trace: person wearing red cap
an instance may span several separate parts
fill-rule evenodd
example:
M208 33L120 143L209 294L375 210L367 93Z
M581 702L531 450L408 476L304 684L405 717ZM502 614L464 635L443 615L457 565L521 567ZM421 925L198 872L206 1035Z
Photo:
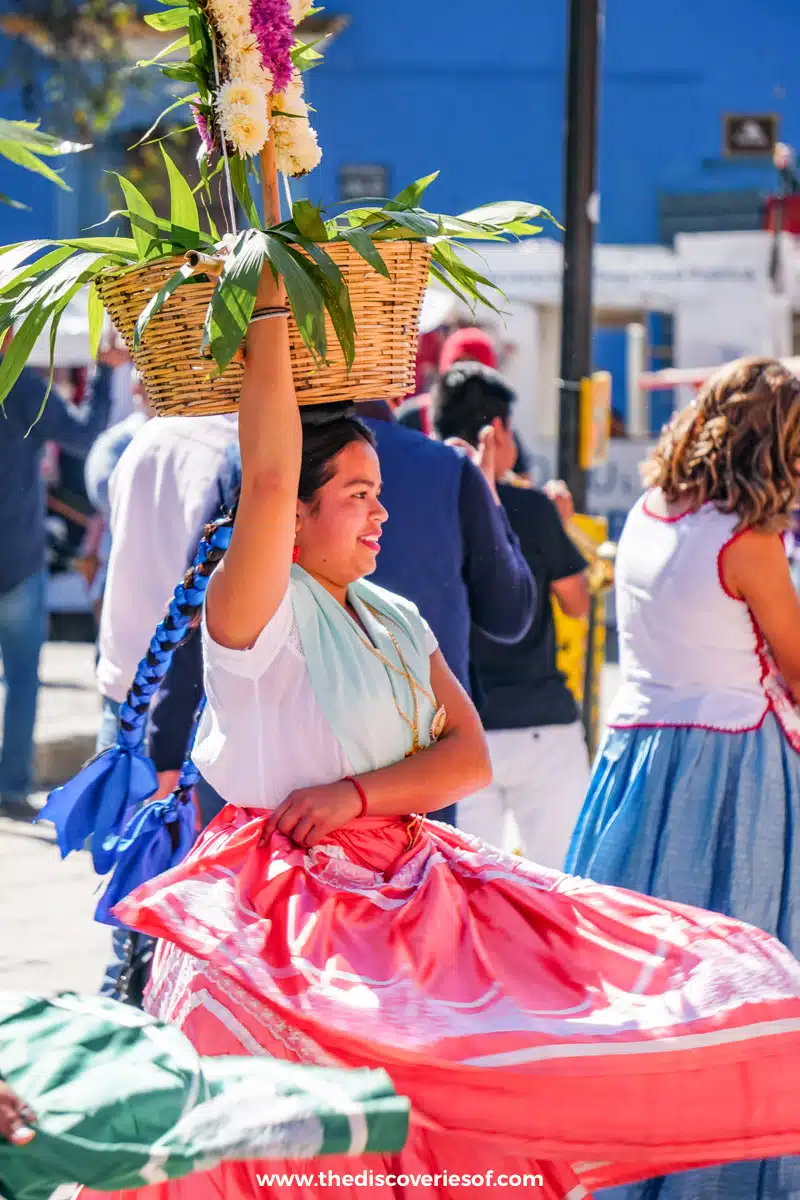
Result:
M442 375L457 362L466 360L481 362L484 366L494 369L498 369L498 359L493 342L489 335L477 327L468 327L457 330L446 339L441 350L439 362L439 371Z
M457 361L476 361L489 368L498 369L497 355L491 337L478 327L467 327L456 330L445 339L440 351L438 367L439 375L445 374ZM431 392L426 392L405 402L397 409L396 418L402 424L429 436L433 436L432 404Z

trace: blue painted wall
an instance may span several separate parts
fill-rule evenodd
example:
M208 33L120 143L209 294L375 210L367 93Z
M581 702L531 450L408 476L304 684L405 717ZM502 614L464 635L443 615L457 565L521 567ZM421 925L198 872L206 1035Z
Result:
M443 174L430 201L445 211L456 211L493 198L529 198L561 211L562 135L566 30L566 0L510 0L498 7L479 0L407 0L402 6L366 0L348 0L353 24L328 51L326 65L314 76L313 89L325 159L311 192L335 196L338 167L350 163L388 162L395 187L439 167ZM721 162L721 120L725 111L775 111L781 115L783 140L800 142L800 84L797 71L800 15L798 0L772 0L760 6L749 0L672 0L668 3L607 0L600 129L601 241L629 243L658 241L658 191L770 189L775 179L769 165Z
M347 164L386 163L394 190L439 167L442 173L429 202L445 211L457 211L495 198L530 198L561 212L562 132L567 0L508 0L500 7L478 0L406 0L402 6L381 0L330 0L329 9L351 14L351 24L329 48L325 64L308 81L325 158L304 188L313 198L338 199L338 169ZM783 140L800 143L800 86L797 69L800 23L799 0L770 0L760 6L749 0L672 0L668 3L607 0L600 131L601 241L625 243L658 241L658 192L770 189L775 181L769 164L732 164L721 160L721 124L724 111L776 111L781 115ZM75 199L69 200L0 162L0 187L33 205L33 214L0 213L1 240L66 231L76 216L95 219L107 200L95 202L100 162L85 158L67 172L79 184ZM20 116L17 97L0 93L0 112ZM143 116L141 99L136 102L137 121Z

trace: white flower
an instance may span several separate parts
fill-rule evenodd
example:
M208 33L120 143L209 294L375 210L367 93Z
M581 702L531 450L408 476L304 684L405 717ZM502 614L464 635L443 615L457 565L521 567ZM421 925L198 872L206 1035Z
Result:
M231 41L248 36L252 39L252 29L249 8L249 4L240 2L240 0L210 0L210 8L214 23L222 36L227 50Z
M228 23L245 24L250 28L250 12L248 0L209 0L209 5L215 24Z
M307 118L308 109L304 97L304 89L301 75L296 71L291 81L287 86L285 92L275 97L273 112L293 118Z
M278 169L288 176L295 177L307 174L319 164L322 155L317 139L317 135L306 118L276 117L273 124Z
M267 94L264 87L242 80L234 79L221 87L215 98L215 105L223 133L239 155L244 156L257 155L263 148L269 135L269 124L267 114Z
M257 84L238 78L233 78L219 89L216 98L217 109L223 119L226 111L234 107L256 110L266 113L267 99L267 94L265 89Z
M260 52L251 38L249 43L237 48L235 53L231 53L229 47L229 60L231 76L236 79L257 84L263 87L269 95L273 91L274 80L271 72L263 67Z
M259 115L243 110L239 110L230 114L226 119L221 121L223 132L238 154L242 157L258 155L266 143L269 132L269 128L266 113Z
M305 18L314 5L314 0L291 0L291 14L294 25L300 24Z
M233 78L261 86L270 95L273 89L274 81L271 71L263 66L257 40L252 28L249 0L209 0L213 23L220 36L220 55L227 69L225 73Z

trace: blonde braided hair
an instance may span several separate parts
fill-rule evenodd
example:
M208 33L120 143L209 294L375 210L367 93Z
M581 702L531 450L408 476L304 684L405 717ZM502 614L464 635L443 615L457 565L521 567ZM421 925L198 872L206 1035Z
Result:
M737 530L754 529L781 531L787 527L791 510L797 504L800 481L800 380L773 358L745 358L721 369L704 385L694 403L677 414L663 432L641 475L646 486L660 488L669 503L680 503L694 511L711 502L722 512L739 515Z

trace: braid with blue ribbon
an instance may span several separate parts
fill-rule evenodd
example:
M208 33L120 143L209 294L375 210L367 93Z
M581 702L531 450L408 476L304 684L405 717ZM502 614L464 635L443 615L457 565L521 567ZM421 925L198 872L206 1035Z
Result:
M132 816L123 830L116 844L114 869L94 914L97 922L125 928L112 912L115 905L139 886L181 862L194 844L197 831L197 815L193 799L193 790L200 776L190 757L205 702L204 696L196 712L185 758L177 785L168 798L147 803Z
M167 800L155 802L139 812L142 805L156 792L158 785L156 770L144 747L148 711L156 691L166 675L176 649L199 620L209 578L227 550L231 538L234 513L229 514L207 526L190 569L176 589L166 615L158 627L120 711L116 744L90 761L69 783L52 791L38 818L53 822L62 858L84 847L90 837L93 865L96 872L104 876L118 863L122 868L119 885L133 877L134 857L138 863L138 882L151 877L186 855L194 839L194 807L188 800L198 775L190 759L191 745L176 789ZM98 909L98 919L117 924L109 915L100 916L100 909L108 908L117 900L107 902L108 889ZM161 832L169 839L170 863L153 870L164 858L165 842ZM135 883L116 896L116 900L131 890ZM191 738L193 742L202 705Z

